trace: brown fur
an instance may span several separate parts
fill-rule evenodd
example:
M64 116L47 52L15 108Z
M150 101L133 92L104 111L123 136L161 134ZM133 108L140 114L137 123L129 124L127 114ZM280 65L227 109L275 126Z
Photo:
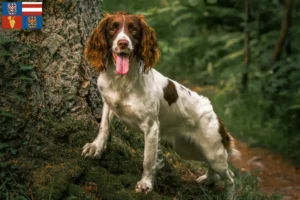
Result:
M176 90L175 84L170 80L168 80L168 84L167 86L163 88L164 95L164 99L167 101L170 106L171 106L171 104L176 102L178 98L178 94Z
M93 31L86 43L86 47L84 53L85 58L89 61L91 65L95 67L97 70L102 71L105 69L105 62L108 57L108 45L106 35L106 28L108 21L108 19L109 15L106 15L104 19L102 19L97 27Z
M109 20L118 15L132 16L136 18L136 23L139 23L141 30L141 38L138 45L137 49L136 56L140 58L144 61L144 72L148 72L150 69L156 65L160 57L160 51L159 51L155 33L153 29L146 23L144 16L140 15L133 15L122 11L111 14L106 14L104 18L100 22L98 26L94 29L86 44L86 48L84 53L85 57L89 62L93 66L100 71L105 70L105 62L109 57L108 50L111 48L108 42L109 39L107 35L106 27L108 26Z
M140 44L141 45L139 49L139 55L142 59L144 62L145 66L144 71L147 72L153 67L156 65L160 57L160 50L159 52L157 41L155 32L146 22L144 16L140 15L137 15L137 16L140 20L140 24L142 28L142 38Z
M232 138L230 134L228 133L223 124L222 120L218 117L219 125L219 132L222 138L222 143L226 149L230 152L232 147Z

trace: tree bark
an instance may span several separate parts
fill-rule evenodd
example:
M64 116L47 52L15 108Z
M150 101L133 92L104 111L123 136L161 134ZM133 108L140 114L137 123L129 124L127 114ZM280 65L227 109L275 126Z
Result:
M97 73L90 68L83 57L83 52L86 39L94 28L99 22L101 14L101 0L93 0L85 1L75 0L63 1L45 0L43 3L43 29L29 31L25 30L19 31L3 30L5 35L25 43L37 45L37 50L28 63L34 66L34 72L36 79L35 83L28 89L26 113L28 118L34 118L38 120L49 114L53 115L59 118L68 115L80 119L89 119L87 120L99 119L101 114L99 93L96 89L95 84Z
M280 59L283 47L287 38L288 33L291 23L292 10L293 0L285 0L285 8L284 15L282 20L281 27L278 39L275 47L273 53L272 57L272 61L273 63Z

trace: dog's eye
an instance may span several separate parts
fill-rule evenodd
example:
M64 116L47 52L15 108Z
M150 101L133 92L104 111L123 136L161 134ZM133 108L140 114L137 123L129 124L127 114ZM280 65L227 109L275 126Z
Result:
M110 32L112 33L116 31L116 28L110 28L109 31Z
M137 33L137 29L135 28L131 28L130 31L132 34L136 34Z

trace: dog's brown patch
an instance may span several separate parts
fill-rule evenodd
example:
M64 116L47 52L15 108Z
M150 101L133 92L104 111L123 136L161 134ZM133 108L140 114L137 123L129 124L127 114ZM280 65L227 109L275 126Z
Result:
M169 106L171 106L171 104L176 102L178 98L178 93L177 93L175 84L170 80L168 80L168 84L167 86L163 88L164 95L164 99L168 102Z
M227 150L231 148L231 137L230 135L226 130L221 119L218 116L219 128L219 132L222 138L222 142L224 146Z

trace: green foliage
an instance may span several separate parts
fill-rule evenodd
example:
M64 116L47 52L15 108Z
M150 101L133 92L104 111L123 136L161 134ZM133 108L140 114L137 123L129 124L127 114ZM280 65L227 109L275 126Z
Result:
M20 110L25 110L27 100L26 97L27 88L32 84L33 80L31 73L33 72L33 68L28 60L34 49L31 45L22 44L12 39L0 35L0 72L1 76L0 79L0 96L4 97L6 98L1 98L0 111L0 133L1 137L0 146L0 167L1 171L0 176L1 183L0 192L0 199L28 199L26 192L26 187L22 184L20 184L20 178L14 162L10 161L15 158L19 148L27 141L19 139L24 137L24 135L20 135L20 131L24 126L26 122L26 118L23 111L21 113Z

